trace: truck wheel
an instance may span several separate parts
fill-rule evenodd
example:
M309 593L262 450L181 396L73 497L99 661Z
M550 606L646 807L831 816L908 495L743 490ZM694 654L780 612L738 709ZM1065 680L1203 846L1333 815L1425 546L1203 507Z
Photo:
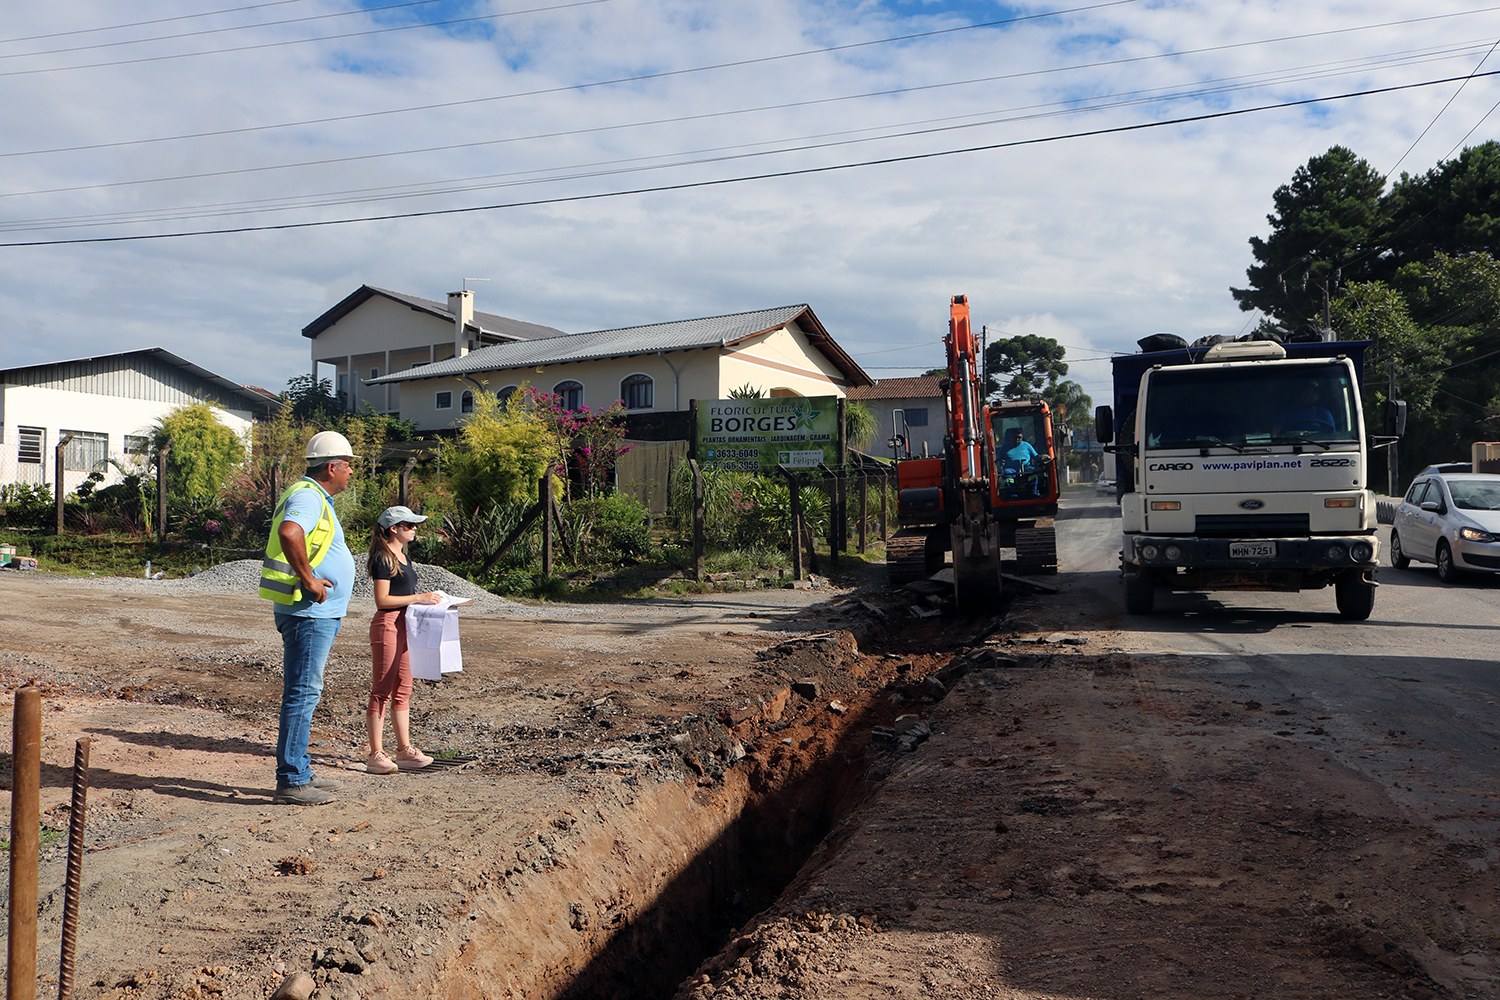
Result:
M1404 552L1398 534L1393 530L1391 535L1390 556L1391 565L1395 568L1404 570L1410 566L1410 558Z
M1146 615L1152 612L1154 605L1154 586L1148 572L1132 572L1127 569L1124 573L1124 601L1126 613L1134 615Z
M1341 615L1347 619L1359 621L1368 619L1373 610L1375 595L1375 585L1365 582L1362 571L1342 572L1335 580L1336 605Z
M1450 546L1446 540L1441 540L1438 545L1435 558L1437 570L1437 575L1440 581L1446 584L1452 584L1458 582L1459 572L1454 562Z

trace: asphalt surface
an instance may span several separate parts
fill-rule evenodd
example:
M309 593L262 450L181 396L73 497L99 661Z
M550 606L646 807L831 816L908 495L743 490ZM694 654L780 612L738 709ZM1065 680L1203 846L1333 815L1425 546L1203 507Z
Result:
M1125 616L1119 577L1120 521L1114 500L1079 491L1065 496L1058 527L1063 599L1077 602L1079 622L1120 629L1118 643L1123 652L1178 655L1242 689L1246 699L1296 706L1319 720L1321 730L1296 735L1381 784L1412 817L1457 840L1484 842L1492 860L1500 857L1500 612L1500 575L1466 577L1453 586L1438 582L1434 567L1413 563L1410 569L1381 568L1374 612L1367 622L1351 622L1337 615L1331 588L1290 594L1226 592L1182 595L1158 591L1155 612L1148 616ZM1382 562L1387 562L1389 528L1381 528Z

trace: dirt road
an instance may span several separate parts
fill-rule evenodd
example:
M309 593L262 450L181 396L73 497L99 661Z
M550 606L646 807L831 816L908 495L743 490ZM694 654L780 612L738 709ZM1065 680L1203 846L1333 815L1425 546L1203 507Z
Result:
M1496 845L1456 841L1410 821L1375 784L1289 737L1319 721L1253 698L1191 657L1121 655L1108 621L1071 635L1062 607L1024 598L1002 622L915 618L905 601L870 590L777 591L632 605L465 612L465 671L415 694L414 736L444 763L427 774L378 777L347 769L362 759L368 609L355 608L336 645L314 734L323 772L346 780L334 805L298 810L270 805L280 652L265 604L249 597L177 598L0 576L0 617L13 641L0 659L7 691L31 679L44 685L44 822L63 830L74 740L91 736L93 769L77 977L79 996L260 998L314 986L318 997L1093 997L1489 997L1497 995ZM40 969L55 978L63 879L63 839L43 856Z

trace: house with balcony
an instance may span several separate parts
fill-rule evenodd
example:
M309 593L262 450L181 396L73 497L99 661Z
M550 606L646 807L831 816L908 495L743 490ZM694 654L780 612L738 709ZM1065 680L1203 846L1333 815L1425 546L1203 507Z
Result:
M349 410L362 410L367 402L377 412L402 415L401 383L370 384L390 373L420 368L486 347L523 340L562 336L564 331L499 315L474 311L474 292L470 289L448 294L447 304L391 290L363 285L303 328L302 335L311 341L312 374L318 380L321 368L331 369L331 385Z

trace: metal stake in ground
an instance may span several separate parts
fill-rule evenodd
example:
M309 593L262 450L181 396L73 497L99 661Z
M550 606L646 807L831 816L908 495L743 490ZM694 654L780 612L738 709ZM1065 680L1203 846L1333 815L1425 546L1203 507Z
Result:
M65 448L75 436L70 432L64 432L60 437L55 448L55 466L54 475L56 526L56 534L60 536L64 533L64 502L66 491L64 483L65 469Z
M37 953L37 894L39 847L39 802L41 723L41 691L35 684L29 684L15 691L10 860L10 902L8 936L7 1000L35 1000Z
M166 458L173 448L174 441L168 439L156 455L158 540L159 544L165 544L167 533L167 509Z
M73 993L74 969L77 935L77 916L81 886L81 870L85 836L89 758L91 739L86 737L76 741L71 804L67 867L62 927L61 951L59 969L59 1000L70 1000Z
M704 482L700 466L695 459L688 459L693 481L692 497L693 507L692 520L693 564L692 572L694 581L702 581L705 577L705 505Z

